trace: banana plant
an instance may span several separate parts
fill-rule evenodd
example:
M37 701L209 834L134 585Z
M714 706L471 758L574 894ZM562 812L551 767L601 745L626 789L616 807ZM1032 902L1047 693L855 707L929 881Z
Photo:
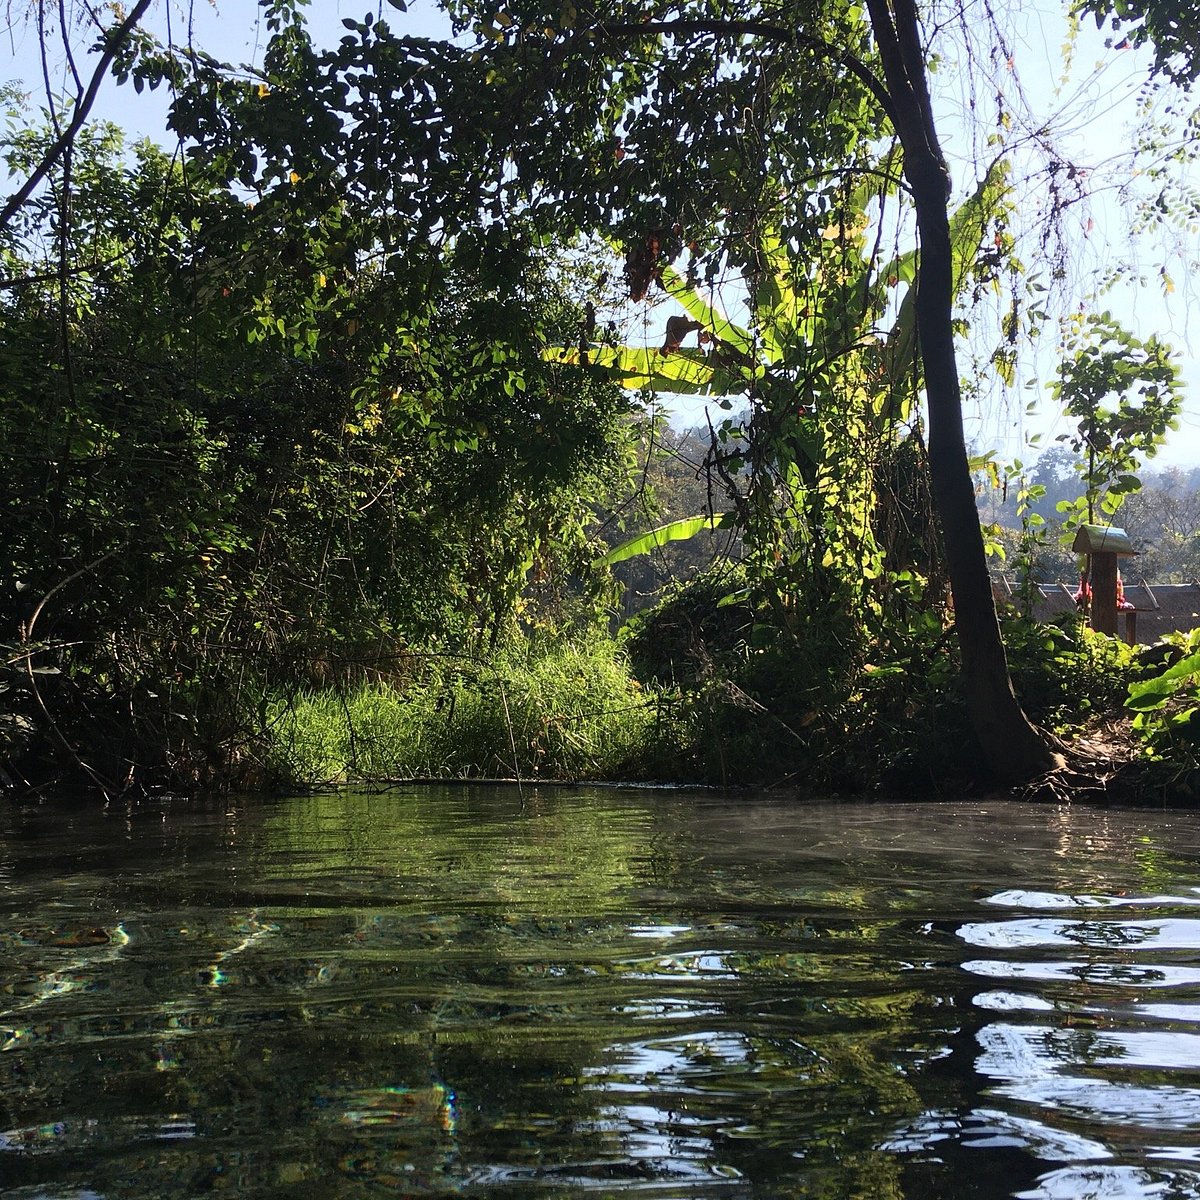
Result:
M849 215L826 232L823 262L810 272L802 267L776 231L768 230L760 236L752 282L749 327L735 323L705 299L700 286L669 265L662 266L658 278L665 293L678 303L687 317L668 317L663 346L605 345L548 347L544 353L549 362L589 366L625 388L675 395L741 396L749 392L757 381L816 350L837 356L869 351L878 357L893 394L911 378L915 347L915 287L917 251L911 248L881 265L865 252L867 210L875 191L863 185L848 199ZM1001 159L992 165L975 192L951 217L956 290L961 292L978 260L982 231L1009 206L1009 168ZM870 312L895 311L894 322L885 334L867 326ZM674 333L680 321L701 334L698 348L684 348ZM854 335L831 346L831 333Z
M680 396L743 397L752 412L747 428L724 422L725 456L734 468L748 467L748 493L731 513L686 517L617 546L600 561L613 562L698 533L714 520L738 524L771 563L814 557L826 571L843 562L846 577L861 584L880 575L883 558L870 529L876 499L872 474L882 449L913 415L916 342L915 293L918 252L911 248L882 263L868 245L869 207L879 190L866 183L848 197L839 222L824 231L812 261L802 260L775 229L761 232L746 280L747 325L736 323L707 300L699 285L667 263L657 273L662 288L683 312L667 318L662 346L588 345L548 348L546 358L558 363L587 366L628 389ZM956 288L961 292L979 263L984 231L1009 205L1008 167L999 160L951 218ZM685 348L683 338L695 332L699 345Z
M664 524L614 547L598 560L598 564L612 565L660 548L670 542L689 539L705 529L714 530L727 527L733 524L733 513L692 516Z

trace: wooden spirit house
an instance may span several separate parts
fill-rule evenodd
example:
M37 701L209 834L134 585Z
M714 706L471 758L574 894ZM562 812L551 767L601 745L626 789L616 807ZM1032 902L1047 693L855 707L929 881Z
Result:
M1131 606L1123 606L1121 602L1118 563L1120 558L1135 556L1136 552L1127 533L1122 528L1083 524L1079 529L1072 545L1074 551L1087 556L1086 591L1090 591L1090 624L1096 631L1115 636L1118 632L1118 612L1126 612L1126 640L1132 644L1136 639L1136 613Z

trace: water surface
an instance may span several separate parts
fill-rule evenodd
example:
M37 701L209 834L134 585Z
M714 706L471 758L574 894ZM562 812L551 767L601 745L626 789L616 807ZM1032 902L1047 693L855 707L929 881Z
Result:
M751 1197L1200 1197L1200 828L1192 816L990 804L831 805L675 793L448 788L199 805L170 801L104 810L65 803L0 812L0 1190L2 1200L181 1200L202 1195L347 1199L393 1195Z

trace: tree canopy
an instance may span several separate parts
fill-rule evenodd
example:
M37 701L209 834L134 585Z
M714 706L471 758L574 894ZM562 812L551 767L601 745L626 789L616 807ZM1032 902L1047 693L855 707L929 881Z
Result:
M1085 0L1079 7L1081 12L1094 17L1098 26L1108 25L1129 44L1149 46L1153 50L1155 72L1178 84L1189 86L1200 76L1200 21L1194 7L1176 0Z
M712 456L761 579L776 578L776 618L786 624L800 577L829 612L859 618L880 602L869 581L882 577L934 608L943 562L964 673L964 694L984 758L997 776L1020 782L1060 762L1018 705L1006 668L967 458L956 338L963 281L996 282L998 256L1011 247L1002 219L1005 163L992 161L957 189L941 147L929 72L937 21L912 0L815 0L774 10L749 0L591 6L528 0L452 0L453 39L405 36L378 14L347 20L340 44L318 48L304 23L304 0L263 0L269 38L261 66L248 73L202 53L161 46L137 29L137 11L107 34L102 54L123 83L172 89L171 124L186 148L183 165L153 168L176 203L160 212L151 254L119 184L108 187L125 229L74 206L76 123L13 149L28 184L5 212L11 271L54 282L38 337L57 346L63 458L110 451L73 371L80 345L94 361L110 329L94 296L131 304L160 293L171 301L147 330L178 371L190 338L213 339L202 388L226 406L303 379L323 412L312 433L348 445L387 429L410 449L370 445L364 477L338 502L364 514L397 493L387 469L446 484L420 511L452 515L464 496L496 513L578 483L611 443L612 371L631 377L614 329L596 315L605 272L568 256L582 244L636 302L660 289L682 303L689 319L667 328L661 348L642 351L644 375L745 395L750 422L717 430ZM1158 42L1160 72L1190 80L1187 21L1153 4L1139 12L1096 4L1083 9ZM552 525L562 535L565 507L544 527L526 514L520 537L488 541L487 579L504 579L515 597ZM898 556L895 520L912 509L897 478L927 478L939 522L913 540L936 541L940 554ZM749 320L732 320L711 301L712 286L732 276ZM34 229L57 229L57 250L39 265L27 248ZM217 417L187 402L188 421L209 436ZM1015 354L1016 318L999 331ZM172 394L196 390L203 375L191 375ZM337 487L359 470L339 460ZM66 487L54 465L43 489ZM143 411L170 412L146 396Z
M591 509L622 471L627 403L616 389L541 354L546 337L570 335L580 319L553 253L535 249L500 265L477 254L465 239L435 264L411 254L403 293L370 263L357 263L316 228L301 242L254 235L244 200L148 144L126 156L117 130L83 130L74 141L69 270L64 275L58 233L62 176L23 208L0 255L9 286L0 302L2 429L7 464L0 490L5 526L2 613L9 672L26 709L76 725L102 761L88 770L111 786L134 769L202 780L245 752L265 689L294 689L365 667L396 671L411 649L451 651L493 636L512 621L530 579L565 590L560 568L581 562ZM9 148L15 166L41 159L47 134L29 131ZM423 260L440 282L430 292Z

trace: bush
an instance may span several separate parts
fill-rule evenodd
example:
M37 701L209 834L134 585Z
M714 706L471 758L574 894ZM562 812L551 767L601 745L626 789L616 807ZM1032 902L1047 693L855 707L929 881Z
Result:
M929 793L969 786L978 776L979 754L964 700L955 638L937 614L919 606L902 621L895 613L876 639L829 622L811 621L787 635L765 615L760 626L748 601L720 607L719 599L731 589L724 580L701 579L634 621L629 642L637 669L649 680L672 679L680 684L691 740L676 769L690 778L719 784L802 784L811 792ZM1065 733L1099 713L1118 711L1136 667L1132 650L1120 641L1096 633L1077 621L1052 627L1014 619L1004 629L1014 685L1030 718L1055 732ZM763 638L764 626L776 636Z
M1027 620L1007 621L1004 632L1013 684L1025 711L1035 722L1060 733L1084 722L1094 714L1120 708L1137 669L1133 649L1118 639L1094 632L1081 618L1073 616L1061 623L1043 625Z
M690 734L672 766L679 777L722 785L790 785L825 794L885 789L929 791L938 777L969 778L971 734L961 719L956 667L942 623L927 613L902 631L892 630L888 643L874 642L833 615L821 619L799 612L756 611L750 599L724 600L736 584L725 575L702 577L630 623L628 641L638 673L649 682L670 680L681 688L681 719L677 728Z

